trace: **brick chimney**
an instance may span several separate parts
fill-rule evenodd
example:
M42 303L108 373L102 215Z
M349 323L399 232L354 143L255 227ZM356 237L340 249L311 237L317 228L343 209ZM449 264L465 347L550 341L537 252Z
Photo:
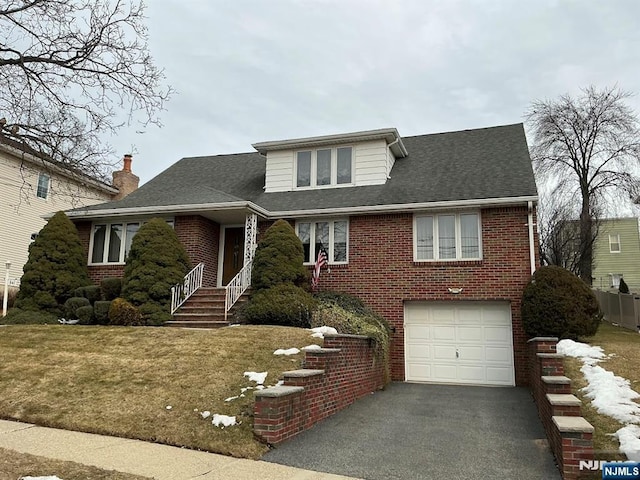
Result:
M120 200L138 188L139 182L139 177L133 174L131 170L132 156L131 154L125 154L123 160L123 169L120 171L115 171L112 173L113 177L113 186L119 189L119 193L114 196L112 200Z

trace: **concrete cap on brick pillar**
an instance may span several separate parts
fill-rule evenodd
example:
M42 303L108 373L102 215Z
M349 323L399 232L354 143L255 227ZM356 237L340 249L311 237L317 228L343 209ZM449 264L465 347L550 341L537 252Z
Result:
M595 428L587 421L583 417L569 416L553 416L552 419L554 423L557 427L560 432L566 433L570 432L593 433Z

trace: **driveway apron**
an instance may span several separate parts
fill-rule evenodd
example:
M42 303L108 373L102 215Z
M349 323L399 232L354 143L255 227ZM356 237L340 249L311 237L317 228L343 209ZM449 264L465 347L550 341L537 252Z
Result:
M262 460L296 467L374 480L403 479L488 479L553 480L561 478L547 445L544 432L529 390L525 388L509 388L393 383L385 390L361 399L346 409L273 449L264 456Z

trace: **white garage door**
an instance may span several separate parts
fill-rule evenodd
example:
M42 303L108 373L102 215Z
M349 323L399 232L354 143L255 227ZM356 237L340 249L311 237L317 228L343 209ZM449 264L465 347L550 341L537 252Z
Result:
M406 302L405 307L405 369L407 381L456 384L497 385L511 386L515 384L512 340L512 330L510 304L503 302Z

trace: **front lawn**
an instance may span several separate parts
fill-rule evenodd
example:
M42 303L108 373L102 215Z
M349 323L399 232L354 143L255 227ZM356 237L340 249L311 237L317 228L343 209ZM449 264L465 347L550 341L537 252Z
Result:
M640 371L638 367L640 363L640 336L637 332L614 326L604 321L595 336L580 340L594 346L601 346L607 355L614 354L598 364L605 369L611 371L616 375L629 380L631 388L636 391L640 391ZM572 379L572 389L574 394L582 400L582 415L595 427L594 440L594 449L599 459L614 460L612 452L618 452L619 444L611 435L624 426L612 418L598 413L595 408L591 406L591 400L585 396L581 389L586 386L586 382L580 370L582 363L578 358L565 357L564 362L566 375Z
M283 371L299 368L303 355L274 356L275 349L300 348L319 341L307 330L287 327L249 326L228 327L216 330L197 330L154 328L39 325L0 327L0 418L14 419L46 426L147 440L241 457L258 458L268 448L254 439L252 431L253 389L246 390L243 398L241 389L258 385L243 375L246 371L268 372L264 386L276 384ZM211 424L214 413L235 416L240 424L222 429ZM205 419L202 414L206 411L212 414Z
M147 477L138 476L119 472L102 470L91 466L82 465L72 462L67 462L21 453L14 451L0 448L0 480L15 480L24 476L41 477L57 476L59 478L66 480L152 480Z

